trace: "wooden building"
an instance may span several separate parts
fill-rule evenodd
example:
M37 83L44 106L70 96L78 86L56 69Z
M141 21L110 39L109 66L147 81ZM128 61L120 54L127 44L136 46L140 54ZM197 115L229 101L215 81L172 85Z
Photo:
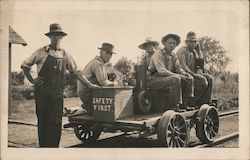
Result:
M11 114L11 105L10 101L11 95L11 67L12 51L12 44L20 44L24 46L28 45L27 44L21 36L10 26L9 27L9 91L8 106L9 104L8 111L8 115L10 118Z

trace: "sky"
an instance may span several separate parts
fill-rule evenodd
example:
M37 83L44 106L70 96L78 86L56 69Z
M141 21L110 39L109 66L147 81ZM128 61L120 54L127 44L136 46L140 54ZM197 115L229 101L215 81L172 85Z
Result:
M61 2L51 1L39 1L36 3L29 1L22 3L19 0L11 5L11 11L9 17L9 23L16 32L21 35L28 44L27 46L15 45L12 46L12 70L16 71L20 70L20 66L24 60L32 54L37 49L50 43L49 37L43 35L49 31L49 26L52 22L61 24L63 31L69 34L61 41L61 47L71 54L80 68L82 68L100 52L97 48L101 46L103 42L107 42L111 43L115 46L114 50L117 54L112 57L111 62L113 65L123 56L127 57L136 63L138 58L144 52L137 47L149 37L160 42L162 37L170 33L178 34L181 38L182 42L176 49L184 45L187 32L191 31L195 31L199 37L206 36L210 36L221 42L227 52L226 55L231 58L231 62L226 69L233 72L238 72L238 54L240 54L239 44L241 20L240 9L241 5L237 3L219 2L211 2L201 3L198 1L181 1L177 3L172 1L165 2L161 1L130 1L126 2L122 1L113 2L91 1L86 1L82 2L76 1L65 1Z

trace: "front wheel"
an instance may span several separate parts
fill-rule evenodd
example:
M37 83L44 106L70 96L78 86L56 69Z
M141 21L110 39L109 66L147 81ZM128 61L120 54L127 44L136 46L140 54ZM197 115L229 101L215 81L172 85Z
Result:
M159 122L158 131L157 136L160 143L164 146L173 148L177 148L186 147L188 143L189 133L189 131L183 115L170 110L164 113Z
M219 127L219 116L217 110L214 106L210 106L206 104L204 104L200 109L197 116L198 116L200 120L197 123L196 130L196 134L199 140L203 143L208 143L213 142L217 135L218 135Z

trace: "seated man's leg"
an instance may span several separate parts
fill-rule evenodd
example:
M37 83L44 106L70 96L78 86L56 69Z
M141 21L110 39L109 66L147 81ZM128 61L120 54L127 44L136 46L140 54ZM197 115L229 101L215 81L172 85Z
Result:
M182 89L183 101L183 105L180 107L183 109L189 110L193 110L194 109L193 107L189 107L189 102L193 99L194 95L194 81L193 77L187 77L181 76L181 83Z
M182 90L183 98L193 98L194 96L194 79L191 77L192 78L181 76L181 82Z
M169 91L169 95L168 102L169 106L176 106L178 104L182 104L182 96L181 85L181 81L180 77L176 76L171 76L167 77L150 77L148 83L148 85L150 89L168 89Z
M200 105L205 103L204 102L202 99L204 95L204 94L206 91L208 86L208 82L206 78L204 76L200 75L196 75L195 77L194 75L194 98L196 105Z
M93 111L92 102L92 96L91 91L92 90L88 89L84 91L78 91L78 92L79 97L83 103L83 109L87 109L86 110L89 115L92 115Z
M203 75L206 79L208 83L208 84L205 90L204 91L204 92L201 98L200 99L201 101L208 104L211 103L211 96L212 92L213 80L212 76L208 74L203 74Z

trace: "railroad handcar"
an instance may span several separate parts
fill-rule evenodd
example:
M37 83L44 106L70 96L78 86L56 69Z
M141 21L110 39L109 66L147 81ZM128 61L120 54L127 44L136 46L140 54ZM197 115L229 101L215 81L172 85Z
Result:
M202 143L211 143L216 137L219 130L219 119L216 100L212 100L212 104L204 104L200 106L196 106L195 110L183 112L178 112L171 110L168 106L168 98L170 93L168 91L156 90L150 90L147 86L147 76L145 67L141 65L135 65L135 76L136 84L132 86L103 87L92 90L93 115L88 115L84 114L80 115L72 115L68 116L69 122L68 124L64 125L64 128L73 127L76 137L85 143L90 143L97 140L102 132L115 132L119 131L123 132L138 131L140 136L146 137L151 135L156 134L161 145L167 147L187 147L188 145L190 129L194 127L198 138Z

